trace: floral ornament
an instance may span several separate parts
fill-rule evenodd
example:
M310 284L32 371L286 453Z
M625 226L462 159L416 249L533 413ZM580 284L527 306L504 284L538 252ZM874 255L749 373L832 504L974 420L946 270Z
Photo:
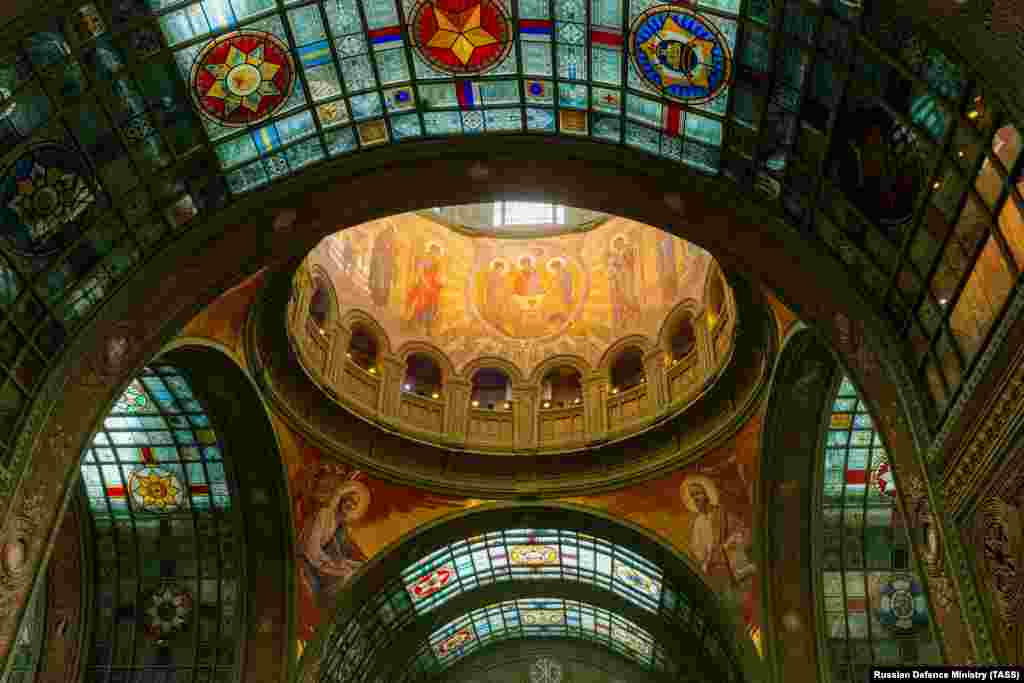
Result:
M129 489L132 501L137 507L146 512L161 513L171 512L179 508L184 500L184 489L181 483L173 473L160 467L143 467L133 472L129 479Z
M232 126L250 125L272 115L285 101L294 86L294 66L286 45L270 33L244 31L227 35L210 42L199 55L192 69L192 94L201 112L223 125Z
M180 587L173 585L165 585L155 590L150 596L145 611L145 624L144 629L147 636L157 641L158 644L165 644L170 637L184 630L187 625L193 609L193 598L190 592Z
M16 183L17 189L15 196L8 202L8 206L28 228L29 238L33 244L44 244L66 224L76 219L91 205L95 198L85 181L77 174L54 166L46 167L36 162L27 177L19 178Z

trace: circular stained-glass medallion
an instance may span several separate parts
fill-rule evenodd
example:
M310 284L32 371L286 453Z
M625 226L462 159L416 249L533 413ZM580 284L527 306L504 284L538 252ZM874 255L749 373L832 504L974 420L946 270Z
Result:
M879 587L880 601L878 612L878 619L885 626L894 631L905 632L917 629L927 624L928 616L926 599L922 587L917 581L906 575L897 575L882 582Z
M633 66L644 81L668 99L688 104L699 104L707 102L719 96L729 84L732 76L732 57L724 36L711 21L694 12L672 5L659 5L646 11L635 20L631 29L630 42Z
M272 34L252 31L239 31L213 39L199 54L192 68L191 81L192 97L199 110L208 117L225 126L240 127L253 124L273 115L289 97L295 82L294 63L286 45Z
M165 513L172 512L180 508L184 501L184 489L180 481L175 474L161 467L146 466L135 470L129 478L128 487L133 505L140 511L155 513Z
M183 631L188 624L193 610L193 598L191 593L185 588L175 585L165 585L156 589L150 594L145 608L144 631L151 638L161 643L166 642L171 637Z
M504 8L495 0L422 0L413 10L410 30L416 50L425 61L439 71L454 75L483 73L504 61L511 49L511 22Z
M95 190L90 180L91 174L85 161L78 153L64 146L48 143L26 150L0 177L0 231L17 251L36 256L45 255L57 250L78 234L81 220L86 212L96 201Z

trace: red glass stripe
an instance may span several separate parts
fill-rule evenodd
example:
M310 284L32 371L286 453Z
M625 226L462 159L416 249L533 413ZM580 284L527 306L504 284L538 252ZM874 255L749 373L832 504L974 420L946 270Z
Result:
M847 470L845 480L847 484L855 485L862 484L866 484L868 479L868 474L866 470Z
M545 29L552 30L553 23L549 20L524 19L519 21L520 29Z
M122 486L116 487L108 487L106 490L107 496L113 498L121 498L125 497L126 493L126 488Z
M623 39L621 33L607 31L593 30L591 32L591 41L594 43L608 46L617 47L621 46L623 43Z
M667 108L665 126L667 132L674 135L679 134L682 118L682 109L680 105L670 104Z
M401 37L401 26L394 26L380 29L371 30L367 32L368 38L372 40L376 38L389 37Z

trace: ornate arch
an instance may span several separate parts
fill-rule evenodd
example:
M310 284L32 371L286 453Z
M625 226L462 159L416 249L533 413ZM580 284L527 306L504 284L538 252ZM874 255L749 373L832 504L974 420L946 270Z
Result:
M474 375L481 370L491 368L498 369L504 372L513 386L518 385L523 383L525 379L520 368L515 364L508 360L497 356L481 356L470 361L459 370L459 375L465 378L467 381L472 382Z
M413 340L403 343L396 352L397 357L401 360L403 364L407 364L409 356L416 354L420 354L425 355L433 359L442 373L442 385L448 379L456 377L455 369L449 357L441 349L434 345L425 342Z
M310 294L310 303L312 302L312 298L317 290L318 286L323 286L328 298L328 306L326 323L325 327L330 328L332 324L338 320L340 315L340 311L338 299L333 280L327 270L318 264L314 264L309 268ZM303 313L308 315L308 311Z
M688 315L692 323L695 335L699 333L698 322L701 314L706 308L706 298L704 305L693 299L687 299L678 303L666 317L659 330L657 337L659 346L668 353L671 349L671 339L677 325Z
M651 351L655 346L651 339L644 335L637 334L625 337L618 340L608 348L602 356L596 369L609 375L614 364L623 353L631 348L637 348L644 355Z
M362 327L372 334L378 346L379 353L391 353L391 343L389 335L383 326L370 314L360 309L349 309L340 320L340 325L351 333L355 327Z
M544 597L593 600L672 644L670 671L678 672L682 666L732 683L762 681L760 662L749 640L738 636L734 615L722 605L687 557L641 527L582 506L563 504L488 504L448 515L413 530L365 563L339 599L332 619L321 626L316 637L305 650L298 667L297 680L346 680L358 672L369 677L405 674L410 667L418 666L421 642L453 618L469 611L508 599ZM476 558L484 546L506 558L496 564ZM546 559L540 565L516 558L532 549ZM588 570L590 560L581 559L582 548L603 558ZM547 567L550 578L531 575ZM455 563L460 563L458 579L454 579ZM702 625L694 632L688 629L698 623ZM689 642L694 650L679 646Z
M580 374L581 381L586 378L592 369L586 359L579 356L567 354L561 354L547 359L537 365L531 372L527 380L527 383L539 386L548 372L559 367L569 366L577 370Z

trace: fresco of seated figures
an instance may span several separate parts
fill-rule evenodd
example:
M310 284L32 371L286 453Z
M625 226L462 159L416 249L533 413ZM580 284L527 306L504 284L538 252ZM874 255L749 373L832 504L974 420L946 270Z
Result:
M331 274L342 320L350 310L358 309L372 316L387 332L393 349L411 341L426 341L446 352L456 369L481 356L497 356L513 362L526 373L545 358L561 354L581 356L595 368L606 350L617 340L635 334L655 340L668 313L684 299L700 305L712 258L706 251L658 229L621 218L610 218L584 232L529 238L466 235L421 214L406 214L360 225L328 237L315 248L306 262Z

